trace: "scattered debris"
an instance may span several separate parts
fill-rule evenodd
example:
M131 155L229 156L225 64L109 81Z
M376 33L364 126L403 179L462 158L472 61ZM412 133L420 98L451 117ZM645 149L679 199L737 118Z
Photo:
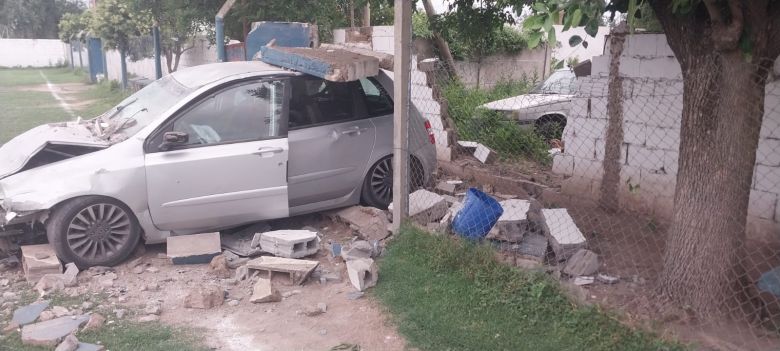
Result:
M452 196L462 192L465 190L463 186L464 182L460 180L445 180L447 181L442 181L438 183L435 189L438 193L452 197Z
M318 303L316 307L307 309L306 310L302 312L305 316L312 317L317 316L323 314L327 311L327 305L324 303Z
M161 318L157 315L151 314L149 315L143 316L138 319L139 322L143 323L159 321L159 318Z
M234 278L238 283L238 281L242 281L248 278L248 269L245 265L237 268L236 267L235 278Z
M51 310L57 318L66 316L71 315L70 311L66 308L62 306L52 306Z
M594 284L594 277L592 276L580 276L574 278L573 283L578 286Z
M579 249L576 253L569 258L563 270L563 272L573 277L582 276L590 276L594 274L598 271L599 265L598 255L590 250L584 249Z
M35 286L35 290L38 291L41 296L45 296L47 293L61 290L65 288L64 280L64 276L58 272L57 274L46 274L39 278L37 283Z
M42 244L40 245L31 245L21 246L22 260L23 270L26 278L29 283L36 283L42 277L47 274L58 274L62 273L62 266L54 251L49 244Z
M78 284L77 276L79 272L79 270L75 264L75 263L71 262L66 264L66 268L63 277L64 287L72 287Z
M330 213L330 215L334 220L339 220L356 227L360 237L366 240L381 240L386 238L389 234L388 228L389 222L386 214L381 210L373 207L354 206Z
M26 325L22 327L21 338L22 342L27 345L43 346L54 347L65 337L75 331L89 320L89 316L85 315L62 317L38 323Z
M16 309L13 314L12 321L10 321L18 326L23 326L34 322L49 305L49 301L41 301Z
M341 256L342 250L342 246L341 244L337 242L333 242L330 246L330 252L332 257L337 257Z
M596 280L604 284L608 284L609 285L618 283L620 280L620 278L616 276L613 276L602 273L600 273L596 276Z
M362 298L365 294L364 292L360 291L356 291L352 292L349 292L347 295L348 299L352 300L356 300Z
M231 275L227 262L227 258L223 255L218 255L213 258L209 264L210 271L216 274L217 277L225 279L230 277Z
M341 251L342 258L346 261L357 259L363 259L372 258L374 255L372 245L366 241L360 240L352 243L349 249Z
M572 218L569 214L567 209L559 208L561 209L542 209L541 213L544 232L548 235L550 244L558 260L562 261L567 259L580 249L586 247L586 240Z
M348 276L352 285L359 291L363 291L368 288L375 286L378 278L378 269L373 259L356 259L354 260L347 261L347 268Z
M483 164L488 164L492 163L496 160L497 156L496 152L490 148L482 144L478 143L474 152L473 156Z
M526 200L514 199L511 199L498 202L504 210L498 221L486 238L490 239L516 243L521 242L528 229L528 213L531 207L531 203Z
M118 319L122 319L124 316L126 312L126 310L122 309L116 309L113 311L115 315Z
M223 289L216 285L208 285L191 289L184 299L184 307L188 308L207 309L213 308L223 304L225 294Z
M272 287L271 279L259 278L255 284L253 288L252 296L250 298L250 302L255 303L280 302L282 298L278 290Z
M77 338L76 338L74 334L68 334L63 340L56 348L55 351L76 351L79 347L79 342Z
M310 230L278 230L269 232L262 233L260 240L260 245L263 251L267 252L276 256L288 258L300 258L312 255L317 253L319 249L319 240L318 233Z
M209 263L211 259L221 253L220 234L215 232L210 233L191 235L171 236L167 238L167 256L172 259L173 264L202 264Z
M158 301L149 301L144 309L144 313L150 315L160 315L162 312L162 306L160 302Z
M289 273L291 284L301 285L304 282L319 264L319 262L315 261L264 256L252 260L247 263L246 268L251 269L269 272L268 276L269 280L272 276L273 272Z
M548 241L545 236L536 234L525 235L520 243L512 245L510 250L522 258L542 263L545 258L547 253Z
M418 223L424 225L428 223L442 219L448 212L450 207L448 205L446 200L440 195L424 189L420 189L409 194L409 218ZM389 206L389 210L392 211L393 205L392 202Z
M260 255L263 251L260 245L260 240L263 232L271 231L271 226L264 222L258 222L236 233L221 235L221 243L222 247L240 256L251 257Z
M245 264L249 261L249 258L241 257L237 255L233 252L228 250L224 250L222 254L227 260L227 267L231 269L235 269Z
M240 301L238 300L230 300L229 302L228 300L228 305L232 307L238 306L240 303Z
M106 321L105 317L98 313L92 313L88 321L82 330L86 331L93 330L98 330L103 327Z

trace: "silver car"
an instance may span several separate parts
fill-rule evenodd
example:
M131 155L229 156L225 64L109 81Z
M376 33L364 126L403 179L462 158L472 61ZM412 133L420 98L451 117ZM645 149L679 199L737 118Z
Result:
M258 62L238 62L201 65L171 74L142 89L102 115L90 120L43 125L27 132L0 146L0 237L21 233L45 233L61 259L82 267L117 264L128 256L142 237L146 243L161 243L169 236L220 230L258 221L292 216L361 203L385 209L392 200L393 108L391 78L382 71L378 76L347 83L336 83ZM430 125L413 109L410 125L409 147L414 187L427 181L436 166L435 147Z

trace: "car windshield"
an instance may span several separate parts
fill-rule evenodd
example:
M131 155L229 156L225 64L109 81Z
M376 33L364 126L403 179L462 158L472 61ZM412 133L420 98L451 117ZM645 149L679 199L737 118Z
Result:
M544 81L531 90L531 93L542 94L554 94L571 95L576 92L576 76L572 71L566 70L562 70L554 72L554 73Z
M96 127L98 134L109 139L114 134L121 133L128 137L133 135L142 129L190 93L192 89L180 84L173 76L169 75L154 82L130 96L117 105L100 116L96 118Z

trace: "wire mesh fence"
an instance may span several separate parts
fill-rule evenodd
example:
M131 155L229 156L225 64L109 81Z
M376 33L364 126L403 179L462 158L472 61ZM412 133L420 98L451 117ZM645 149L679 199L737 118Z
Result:
M647 327L673 338L715 349L777 349L780 345L780 256L778 195L780 191L780 84L770 64L756 60L742 68L754 73L718 82L723 76L684 74L661 34L611 36L604 55L593 58L589 73L577 74L570 68L510 79L499 79L484 87L468 86L455 71L436 59L412 58L410 91L414 107L431 128L409 128L409 139L431 139L427 148L436 154L438 165L436 174L410 174L426 180L410 197L410 219L433 232L489 243L507 264L543 272L556 279L581 302L619 311L623 322ZM714 62L696 72L718 72L724 68ZM507 61L506 72L523 70L515 62ZM647 54L649 39L657 46Z

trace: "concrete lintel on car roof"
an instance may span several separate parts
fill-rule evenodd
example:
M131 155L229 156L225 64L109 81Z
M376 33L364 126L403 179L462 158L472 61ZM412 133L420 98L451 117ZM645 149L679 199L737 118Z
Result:
M267 63L316 76L330 81L339 82L355 81L364 78L375 76L379 73L380 63L379 58L358 53L340 48L303 48L264 46L260 49L262 54L260 60Z

